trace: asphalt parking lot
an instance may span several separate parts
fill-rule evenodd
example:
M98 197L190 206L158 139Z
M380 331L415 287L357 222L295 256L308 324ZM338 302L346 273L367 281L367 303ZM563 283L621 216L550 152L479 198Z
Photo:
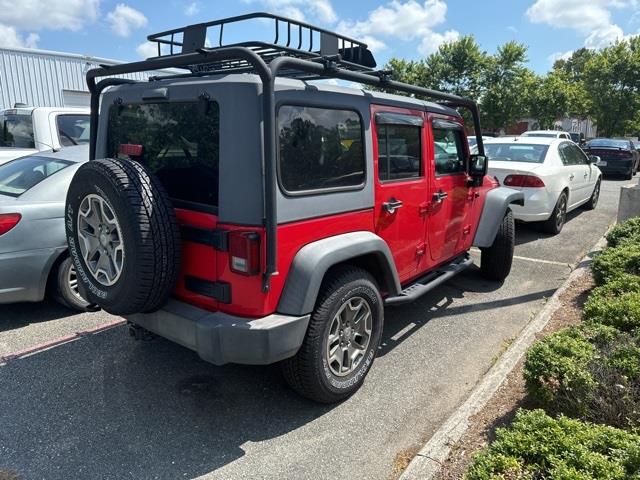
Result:
M615 219L620 186L629 182L608 179L603 185L600 203L595 211L578 210L568 215L568 222L560 236L549 237L528 226L518 226L516 254L512 274L503 285L482 280L475 266L412 305L387 309L383 347L363 388L349 400L336 406L320 406L301 399L287 389L277 367L212 366L200 360L196 354L161 339L135 342L123 324L22 358L6 360L0 368L0 472L13 472L23 479L117 478L148 479L159 478L351 478L388 479L397 454L420 446L466 397L503 349L531 319ZM74 315L52 304L0 306L0 357L64 336L119 320L104 313Z

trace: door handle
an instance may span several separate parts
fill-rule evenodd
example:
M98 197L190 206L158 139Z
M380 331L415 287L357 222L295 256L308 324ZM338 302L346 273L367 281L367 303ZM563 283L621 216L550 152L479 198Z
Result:
M586 173L583 175L585 179L586 178L589 176L588 173Z
M573 175L572 173L569 177L570 180L572 181L575 177L574 173Z
M440 203L448 197L448 193L441 190L438 190L440 191L434 193L433 196L433 201L437 203Z
M392 197L387 201L382 204L383 208L388 214L393 215L399 208L403 207L403 202Z

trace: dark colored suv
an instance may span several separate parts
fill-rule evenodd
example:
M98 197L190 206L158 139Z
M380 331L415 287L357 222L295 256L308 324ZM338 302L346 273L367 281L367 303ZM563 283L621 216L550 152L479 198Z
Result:
M191 26L148 37L159 45L159 56L145 61L90 70L87 82L92 93L91 160L76 173L67 198L67 232L69 245L85 295L109 312L125 316L136 328L144 328L196 351L202 358L213 363L267 364L281 361L285 378L298 393L321 402L340 401L359 389L376 355L382 332L385 306L409 303L472 264L468 252L473 244L482 250L481 271L487 278L502 282L510 272L514 243L514 225L510 204L523 202L523 193L500 186L488 175L481 139L478 155L470 156L459 108L468 110L480 135L479 113L473 101L393 81L386 73L374 71L375 60L363 43L300 22L266 14L255 14ZM275 41L222 45L222 27L231 23L259 18L274 23ZM117 79L114 75L168 67L185 69L185 73L139 82ZM309 82L330 77L402 92L401 96ZM206 49L207 29L217 29L220 46ZM431 97L441 103L419 100L409 95Z

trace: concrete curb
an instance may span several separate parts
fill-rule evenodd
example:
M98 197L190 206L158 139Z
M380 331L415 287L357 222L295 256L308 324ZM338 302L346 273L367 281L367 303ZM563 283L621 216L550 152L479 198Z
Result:
M551 297L534 319L522 330L518 337L490 370L485 375L466 401L460 406L434 434L423 448L419 451L401 476L399 480L430 480L438 473L443 462L448 458L452 446L457 443L470 426L470 418L481 410L495 393L509 374L524 355L527 349L534 343L536 336L547 324L553 315L561 306L559 298L577 278L584 274L591 262L591 254L604 248L606 241L603 237L579 263L566 280Z

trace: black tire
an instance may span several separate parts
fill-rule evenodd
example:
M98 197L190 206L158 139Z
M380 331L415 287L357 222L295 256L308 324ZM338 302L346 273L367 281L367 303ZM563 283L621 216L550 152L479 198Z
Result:
M97 304L107 312L117 315L125 315L156 310L164 304L176 283L180 261L180 234L174 210L170 200L159 181L137 162L117 159L100 159L85 163L77 171L69 188L66 205L66 230L69 250L88 301ZM118 275L111 279L98 278L84 259L78 233L80 208L89 204L89 212L95 212L101 218L114 217L121 251L118 255ZM83 238L99 238L107 243L115 229L108 236L95 231L86 221L83 228ZM105 244L99 243L98 250L106 248L89 259L102 258L103 253L110 259L115 259L115 252L110 257ZM100 214L101 209L109 210L110 214ZM117 261L113 260L109 265L111 271ZM95 208L91 202L98 202L101 208Z
M634 174L633 167L629 172L624 175L624 179L627 180L632 180L634 176Z
M601 179L598 179L595 186L591 196L588 202L583 205L583 209L588 210L594 210L597 206L599 199L601 187Z
M68 308L75 310L84 312L89 311L94 311L97 309L95 305L90 303L81 296L76 286L69 283L75 280L77 283L77 277L72 259L67 256L58 265L53 277L52 294L53 298L59 303Z
M512 211L508 210L501 223L495 239L491 247L481 249L481 273L483 277L489 280L502 282L507 278L511 270L515 245L515 224Z
M314 401L322 403L334 403L344 400L356 392L361 386L375 359L382 334L383 324L383 303L376 282L367 271L354 267L340 267L330 271L324 281L301 348L295 356L282 362L282 369L285 380L299 394ZM330 329L341 307L349 301L362 301L367 303L371 317L371 333L364 353L351 372L342 376L334 374L330 360L327 344L329 340Z
M559 234L562 230L566 221L566 217L568 200L568 195L566 191L563 191L560 195L552 213L549 219L541 224L543 231L555 235Z

